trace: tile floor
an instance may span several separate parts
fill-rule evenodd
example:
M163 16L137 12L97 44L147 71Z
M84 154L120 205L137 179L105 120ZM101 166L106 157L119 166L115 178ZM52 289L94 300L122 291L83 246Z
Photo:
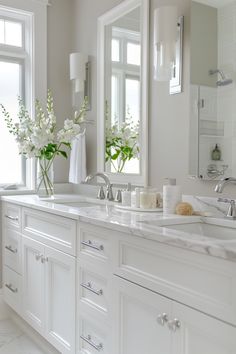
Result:
M0 354L47 354L39 348L37 344L36 344L23 332L12 320L8 319L3 319L5 320L0 320Z

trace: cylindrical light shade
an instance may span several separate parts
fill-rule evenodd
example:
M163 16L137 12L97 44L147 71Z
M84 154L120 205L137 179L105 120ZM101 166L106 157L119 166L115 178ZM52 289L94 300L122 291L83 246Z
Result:
M81 53L71 53L70 56L70 78L71 80L75 80L75 90L76 92L80 92L84 91L84 82L86 78L86 64L88 61L88 56Z
M173 64L175 60L176 50L177 26L177 6L164 6L154 10L154 79L158 81L168 81L171 79L172 71Z

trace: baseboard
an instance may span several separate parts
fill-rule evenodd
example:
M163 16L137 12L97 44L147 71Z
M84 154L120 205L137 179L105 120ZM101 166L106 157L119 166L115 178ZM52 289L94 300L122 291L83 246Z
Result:
M18 327L20 327L22 331L36 343L45 353L46 354L60 354L60 352L58 351L48 342L40 335L29 325L16 313L13 311L11 311L10 318L15 322Z

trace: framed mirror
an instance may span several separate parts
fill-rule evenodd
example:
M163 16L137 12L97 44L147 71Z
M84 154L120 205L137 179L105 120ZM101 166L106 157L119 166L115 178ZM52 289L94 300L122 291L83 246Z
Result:
M206 180L219 179L223 177L236 175L236 151L235 147L236 139L236 99L235 101L236 88L235 84L236 80L236 53L235 49L236 37L235 27L236 17L236 0L194 0L191 4L191 67L190 122L190 174L199 178Z
M98 147L98 170L107 173L113 183L124 183L131 182L137 185L147 185L148 157L147 139L148 131L148 55L149 33L149 0L126 0L103 15L98 20L98 65L97 69L98 75L98 135L97 139Z

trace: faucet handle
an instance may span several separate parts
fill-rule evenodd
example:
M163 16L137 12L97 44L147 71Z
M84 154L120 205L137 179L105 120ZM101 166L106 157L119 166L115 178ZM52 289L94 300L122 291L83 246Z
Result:
M97 197L98 199L103 200L105 199L105 195L104 190L102 185L99 189Z
M229 204L233 203L232 204L234 203L235 205L235 200L231 199L233 200L227 198L223 198L221 197L217 199L218 202L227 203L231 203Z
M114 185L110 184L108 186L107 184L106 195L106 199L110 201L113 201L114 200L112 186Z
M218 198L218 202L229 203L229 207L226 215L226 218L232 219L236 219L236 206L235 201L234 199L222 198Z
M121 203L122 201L122 194L120 189L118 189L116 193L115 200L115 202Z

